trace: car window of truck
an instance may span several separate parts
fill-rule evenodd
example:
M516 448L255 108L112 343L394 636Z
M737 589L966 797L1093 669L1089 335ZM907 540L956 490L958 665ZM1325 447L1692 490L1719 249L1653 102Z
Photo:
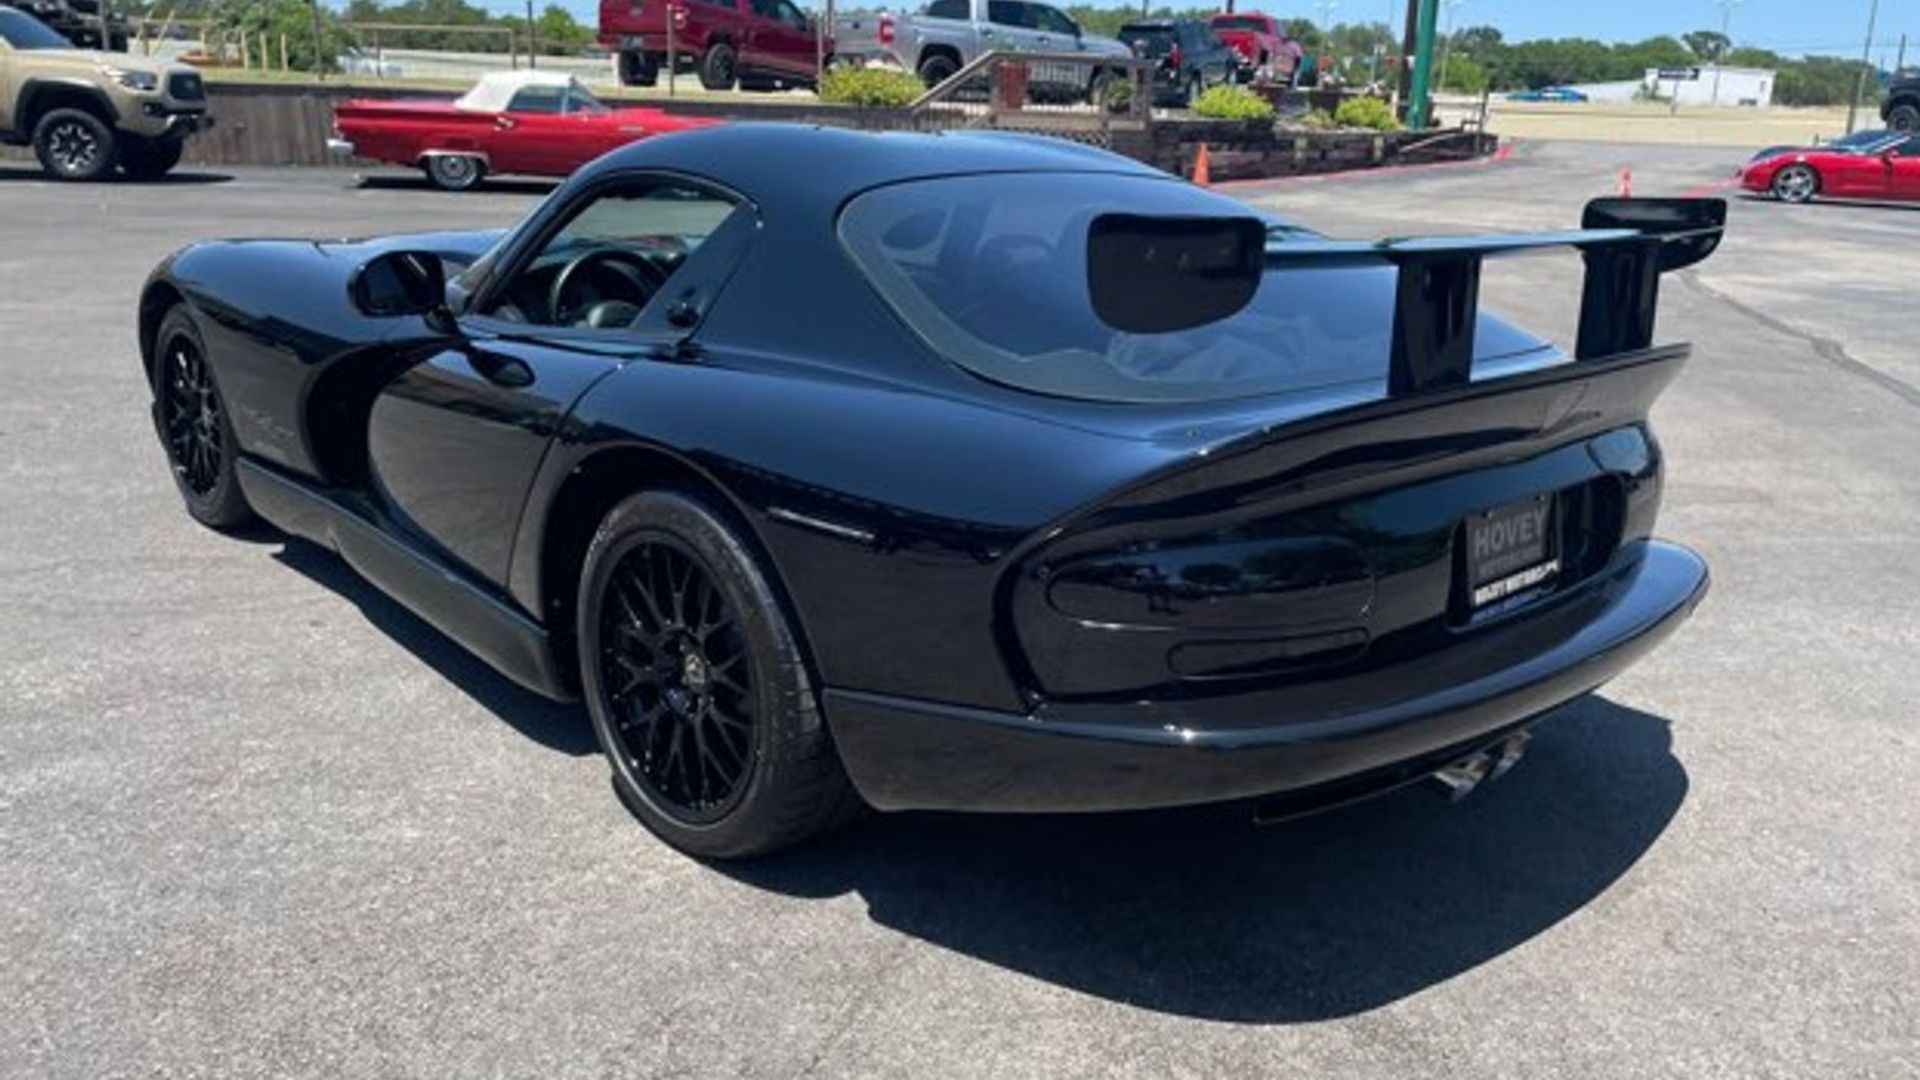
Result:
M1056 9L1042 5L1029 5L1034 15L1038 28L1047 32L1071 35L1077 32L1076 24L1067 16Z
M1024 9L1026 5L1010 0L990 0L988 7L988 21L998 25L1013 27L1023 27Z
M968 0L936 0L926 10L926 15L930 17L960 20L966 20L970 14Z

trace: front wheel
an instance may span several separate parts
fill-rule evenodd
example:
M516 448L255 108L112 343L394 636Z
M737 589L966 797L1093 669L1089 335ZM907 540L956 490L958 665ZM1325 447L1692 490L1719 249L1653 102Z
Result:
M45 170L56 179L79 182L101 180L111 175L118 161L119 150L112 127L92 113L81 109L63 108L49 111L34 128L33 142L37 157Z
M760 854L801 841L849 818L862 806L840 765L817 701L798 639L757 560L732 527L697 499L671 492L647 492L627 498L608 514L588 547L579 588L576 627L583 690L598 740L610 764L616 792L642 822L669 844L696 857L731 858Z
M245 523L253 516L236 476L237 447L226 404L217 386L203 339L185 305L176 306L163 318L153 342L155 419L178 488L190 516L204 525L225 531Z
M1783 202L1794 204L1804 203L1810 200L1818 193L1820 185L1818 175L1809 165L1795 164L1782 169L1775 177L1772 183L1772 193Z
M462 193L478 186L485 174L485 168L478 157L462 154L435 154L428 157L424 164L424 170L430 182L442 190Z

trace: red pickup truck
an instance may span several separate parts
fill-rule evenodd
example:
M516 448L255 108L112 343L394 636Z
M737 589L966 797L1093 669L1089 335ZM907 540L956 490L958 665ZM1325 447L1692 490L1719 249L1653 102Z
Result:
M627 85L653 86L668 63L670 44L676 71L695 71L706 89L768 90L816 86L822 47L831 56L832 40L820 42L815 21L789 0L600 0L598 41L618 57L621 82Z
M1257 82L1291 84L1296 77L1303 55L1301 46L1287 36L1277 19L1262 12L1223 13L1212 15L1211 26L1216 35L1240 56L1243 69Z
M565 74L536 71L489 73L459 100L351 100L337 107L329 147L337 155L373 159L422 169L432 184L453 192L475 187L491 172L565 177L581 165L621 145L654 135L719 123L713 119L675 116L651 107L609 107Z

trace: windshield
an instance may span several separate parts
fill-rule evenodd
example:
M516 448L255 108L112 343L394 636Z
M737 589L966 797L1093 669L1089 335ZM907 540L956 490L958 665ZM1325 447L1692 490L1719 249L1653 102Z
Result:
M25 50L50 49L68 49L73 46L63 37L32 17L12 8L0 7L0 39L4 39L13 48Z
M1267 28L1264 20L1259 18L1242 16L1223 16L1215 18L1212 22L1213 28L1217 30L1262 32Z

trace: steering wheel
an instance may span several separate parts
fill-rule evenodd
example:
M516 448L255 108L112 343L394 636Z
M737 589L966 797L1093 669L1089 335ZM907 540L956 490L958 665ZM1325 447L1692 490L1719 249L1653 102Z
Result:
M645 293L635 301L635 307L642 307L667 282L667 272L645 257L618 247L601 247L586 252L569 261L555 277L549 293L548 304L549 322L554 325L571 325L576 313L568 302L568 292L583 281L591 268L604 264L620 269L634 271L629 276Z

